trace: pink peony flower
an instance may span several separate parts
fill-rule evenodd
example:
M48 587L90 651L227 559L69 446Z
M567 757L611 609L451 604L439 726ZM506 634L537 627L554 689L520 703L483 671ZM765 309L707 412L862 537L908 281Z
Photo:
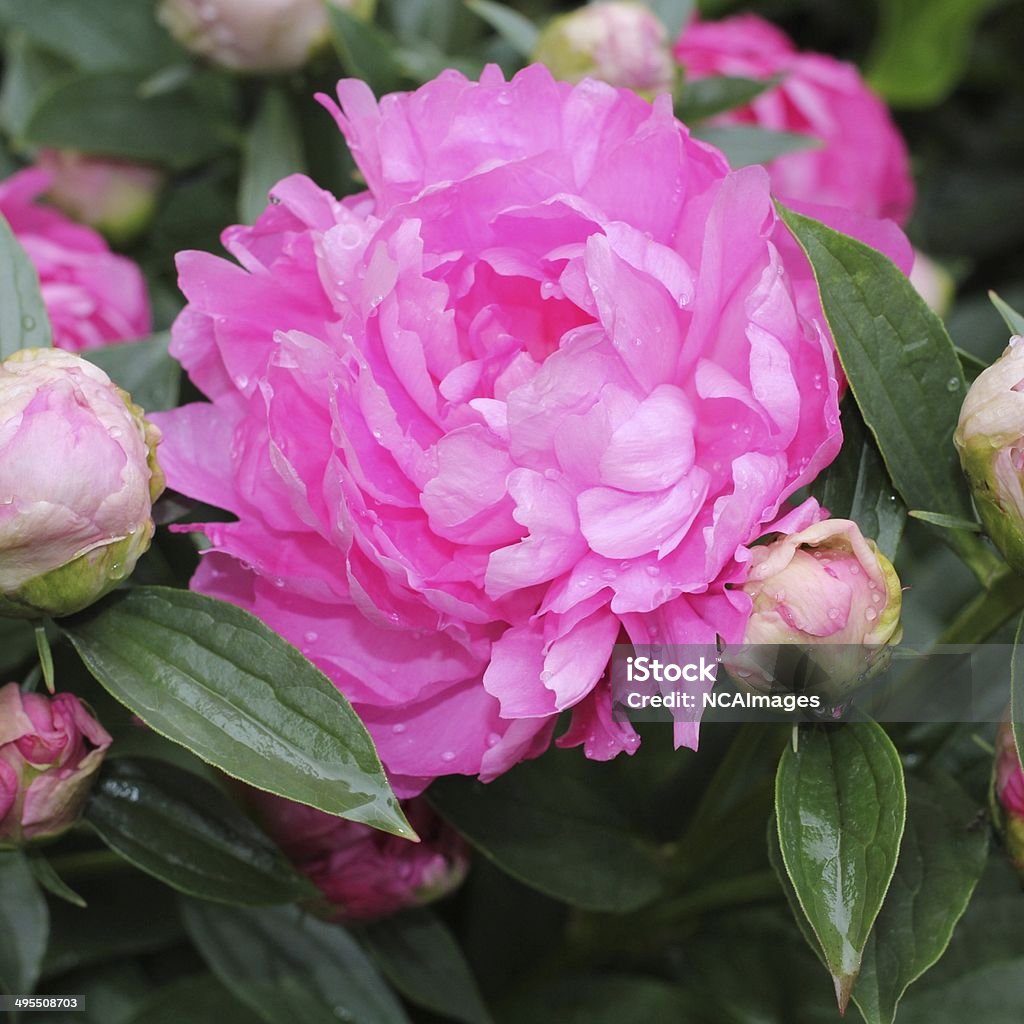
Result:
M336 919L350 921L371 920L442 898L460 885L468 869L470 850L464 840L421 799L411 800L402 808L421 841L416 843L259 791L249 790L246 797L269 833L299 870L314 883L334 909Z
M199 252L179 255L180 282L190 302L174 329L174 351L211 400L160 417L167 437L161 458L173 487L234 512L239 522L205 526L212 547L192 585L250 609L304 650L346 693L370 729L394 783L408 796L442 773L495 775L547 748L560 711L572 709L571 727L559 741L601 760L637 746L632 727L612 722L605 669L616 638L698 643L742 636L750 598L725 585L745 578L749 543L774 524L786 499L829 463L839 449L836 363L808 267L775 215L763 167L731 172L719 151L689 138L664 96L653 104L602 83L560 84L539 64L506 81L491 67L476 84L450 71L416 91L375 100L361 81L341 82L335 113L370 189L341 203L298 175L281 182L256 226L229 228L223 239L241 267ZM867 236L909 264L909 248L895 226L860 224ZM685 726L676 741L695 744L696 726Z
M822 148L782 156L768 164L775 193L784 198L844 207L868 216L891 218L902 224L908 219L915 195L906 147L883 102L869 89L854 66L827 55L798 51L785 33L756 15L745 14L715 22L691 22L679 39L674 50L688 80L721 75L763 79L781 75L782 83L756 97L748 106L717 116L715 124L753 124L768 129L810 134L822 140Z
M31 840L55 836L67 830L77 819L111 741L110 736L75 696L62 692L53 697L21 692L17 684L12 682L0 688L0 848Z
M19 172L0 183L0 210L38 271L43 299L53 327L54 344L61 348L76 351L144 336L151 331L151 318L144 280L137 266L127 258L112 253L103 238L92 229L70 221L60 212L35 201L52 184L50 174L40 168L31 168Z

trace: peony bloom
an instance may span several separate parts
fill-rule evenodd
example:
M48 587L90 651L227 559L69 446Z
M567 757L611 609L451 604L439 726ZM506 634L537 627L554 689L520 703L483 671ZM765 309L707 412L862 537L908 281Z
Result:
M160 432L143 419L142 410L97 367L74 354L52 349L21 350L0 365L0 614L17 617L70 614L92 603L126 577L149 546L153 531L151 504L163 489L163 479L154 455Z
M247 72L279 72L295 70L303 66L317 47L327 40L328 28L327 3L361 18L370 18L376 0L161 0L157 17L177 40L193 52L231 70Z
M620 632L639 642L699 643L742 636L751 600L725 584L744 579L750 542L775 525L785 500L829 463L840 447L836 362L809 269L775 214L763 167L731 172L719 151L689 138L664 95L652 105L630 92L591 81L572 87L536 64L507 82L491 67L477 84L450 70L415 92L375 100L363 82L341 82L335 114L370 188L340 203L301 176L285 179L255 226L230 228L223 237L241 267L202 253L180 254L180 276L189 304L174 327L174 351L211 402L165 413L166 469L173 487L235 513L239 522L204 527L212 545L192 585L250 609L306 652L347 695L367 725L396 786L410 796L439 774L462 773L489 779L547 748L560 711L572 709L571 727L559 742L604 760L639 743L629 723L612 723L605 667ZM893 226L860 225L904 262L910 249ZM695 744L693 726L680 729L677 742Z
M748 106L717 116L715 124L752 124L767 129L809 134L821 140L822 148L785 155L769 163L774 192L782 198L840 206L868 216L892 218L902 225L910 215L914 194L906 146L884 103L868 87L855 67L827 55L798 51L782 31L756 15L746 14L715 22L693 22L684 30L674 50L688 80L722 75L763 79L780 76L781 84L760 94Z
M971 385L965 397L954 439L963 469L971 485L979 514L989 536L1013 568L1024 573L1024 337L1016 336L998 359L981 373Z
M827 673L826 688L833 698L847 692L887 664L891 644L898 643L902 635L901 619L902 587L891 563L851 520L821 520L796 533L785 535L753 549L749 573L743 589L753 604L742 642L753 646L745 658L741 649L725 659L741 680L752 673L764 683L766 674L758 672L758 646L798 644L816 650L824 645L829 651L818 651L814 660ZM774 656L772 650L765 650L764 657Z
M625 87L650 95L673 90L677 73L665 27L658 17L645 5L627 0L609 0L588 5L554 19L540 35L534 57L536 61L546 64L557 78L576 83L586 77L596 78L618 87Z
M349 921L368 921L411 907L421 906L449 894L461 884L468 868L470 851L465 841L420 798L408 802L402 809L421 841L416 843L260 791L248 790L246 796L269 834L299 870L315 884L332 908L335 919Z
M51 182L45 197L78 222L96 228L117 241L124 241L133 237L147 225L154 211L163 176L156 168L126 161L90 156L67 150L45 150L39 154L38 165L50 175Z
M39 277L42 297L53 328L54 345L72 352L144 336L151 331L150 310L143 277L134 262L111 252L103 238L92 229L69 221L61 212L34 202L51 186L51 174L39 168L29 168L0 183L0 210L34 265Z
M993 769L992 788L992 814L998 830L1002 835L1012 863L1020 875L1024 879L1024 775L1010 723L1004 719L999 728L996 741L996 756Z
M111 741L110 736L75 696L63 692L52 697L22 692L13 681L0 688L0 848L15 846L23 842L60 835L75 823Z

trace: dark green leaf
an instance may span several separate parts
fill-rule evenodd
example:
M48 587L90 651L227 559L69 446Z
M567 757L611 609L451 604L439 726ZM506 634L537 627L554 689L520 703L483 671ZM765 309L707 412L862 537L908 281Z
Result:
M981 526L975 521L922 510L911 510L908 514L913 518L945 529L962 530L973 532L981 532Z
M620 812L583 781L552 770L553 759L525 763L488 785L454 776L438 779L429 790L430 801L480 851L513 877L555 898L586 909L619 912L633 910L655 899L663 888L651 852L630 830Z
M162 411L171 408L177 403L181 373L180 364L167 353L171 335L165 332L144 340L110 345L86 351L82 355L105 371L116 384L130 394L134 402L148 412Z
M378 97L401 88L404 80L402 67L394 57L396 42L377 26L360 21L347 12L331 4L328 8L333 44L344 69L349 75L364 79Z
M1024 316L1018 312L993 291L989 291L989 298L1005 322L1012 335L1024 335Z
M26 859L21 853L0 851L0 991L9 994L27 994L33 992L41 969L47 942L49 919L46 902L37 885Z
M86 908L87 904L85 900L69 886L63 880L47 859L42 854L29 857L28 862L36 881L49 893L80 909Z
M183 905L183 916L190 936L219 980L260 1018L270 1024L295 1021L304 1024L336 1024L339 1020L362 1024L408 1024L408 1018L367 957L344 928L307 917L293 907L250 909L227 907L188 900Z
M780 207L781 215L810 260L841 361L863 417L874 436L894 484L908 506L968 519L973 518L971 501L952 440L966 388L959 360L943 324L896 266L881 253L818 222Z
M252 615L236 607L199 594L159 587L138 587L112 595L85 612L60 624L97 680L156 731L177 742L227 773L264 790L407 837L413 835L388 785L369 734L338 690L304 657Z
M1019 759L1024 766L1024 615L1020 616L1015 634L1011 665L1011 720Z
M386 918L364 927L361 937L370 954L394 986L410 1001L442 1016L469 1024L489 1024L491 1018L483 1002L475 980L454 937L438 917L427 909L414 909Z
M283 903L315 895L312 885L298 875L277 848L236 805L206 780L169 764L154 760L130 760L121 758L108 763L85 808L85 819L110 847L134 865L183 893L228 903L257 904Z
M677 39L696 8L696 0L646 0L647 5L654 11L665 26L668 38L672 40Z
M200 164L232 144L230 130L215 110L203 100L206 78L192 90L146 97L140 92L144 79L138 74L113 72L109 73L84 73L63 81L40 100L24 129L22 142L33 147L71 148L104 155L158 163L179 171Z
M40 97L63 81L75 75L75 69L69 63L35 44L22 32L10 32L5 52L2 93L0 91L0 123L11 137L20 136Z
M539 31L534 23L514 9L491 0L465 0L466 6L486 22L520 55L528 59L533 55L537 45Z
M833 517L853 519L858 524L865 536L874 539L883 553L890 559L894 558L901 538L906 517L906 507L897 495L880 454L854 402L848 398L843 404L841 415L844 437L842 450L833 463L820 474L811 488L811 492Z
M40 292L38 275L34 266L15 237L6 219L0 213L0 362L21 348L39 348L52 346L52 337L49 320Z
M283 91L275 87L266 90L245 142L239 198L239 214L243 223L253 223L267 206L269 193L273 186L288 175L305 171L303 148L297 120Z
M988 364L983 360L969 352L957 346L956 353L961 365L967 383L970 384L987 368Z
M692 132L693 136L713 145L722 151L733 168L765 163L786 154L820 148L820 140L812 136L798 133L769 130L747 125L700 127Z
M209 974L183 978L154 992L124 1024L208 1024L251 1024L252 1017L248 1008L234 997L223 985Z
M938 102L955 86L967 67L974 27L981 14L993 5L993 0L881 0L881 27L876 36L873 50L868 60L868 78L872 86L894 105L910 107L926 106Z
M906 813L906 795L900 758L885 732L875 723L861 723L801 731L798 751L787 748L780 762L776 782L776 810L780 845L784 863L802 909L819 942L835 984L838 1006L844 1011L860 968L863 951L895 870Z
M142 68L151 69L161 61L173 59L177 51L168 33L156 22L154 4L115 0L90 0L86 5L79 0L0 0L0 19L23 30L38 43L68 58L84 70L105 71Z
M34 631L28 621L0 618L0 677L7 679L12 678L12 673L24 663L35 651Z
M680 100L676 103L676 116L685 123L689 124L746 105L763 92L777 85L782 79L776 78L760 80L739 77L715 76L685 82Z
M976 822L977 808L950 779L937 776L928 782L908 778L908 816L897 868L878 919L865 947L860 974L852 996L868 1024L893 1024L899 1002L909 986L935 964L947 948L956 924L966 909L987 861L988 829Z

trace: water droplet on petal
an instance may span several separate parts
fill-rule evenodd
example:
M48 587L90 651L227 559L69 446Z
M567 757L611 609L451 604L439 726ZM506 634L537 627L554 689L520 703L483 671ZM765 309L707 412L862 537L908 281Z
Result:
M304 639L306 642L311 644L316 642L319 638L319 634L314 631L307 631L304 635Z
M606 581L614 581L617 577L617 573L612 568L606 568L600 574L602 579Z
M827 612L828 618L833 621L838 619L840 616L840 612L839 608L835 607L830 607Z
M661 571L659 566L655 565L647 565L645 569L648 575L655 577L659 576Z
M393 725L392 730L393 734L403 734L406 730L406 725L402 723L397 723Z
M444 751L441 756L443 762L449 763L455 760L456 755L454 751Z
M878 615L877 611L873 608L868 608L865 612L865 617L868 622L872 622L876 619Z

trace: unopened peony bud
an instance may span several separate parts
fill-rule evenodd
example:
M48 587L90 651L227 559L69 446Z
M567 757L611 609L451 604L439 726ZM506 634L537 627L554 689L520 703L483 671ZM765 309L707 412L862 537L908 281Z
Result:
M930 308L940 316L945 316L953 302L956 288L953 278L948 270L915 248L913 265L910 277L911 283Z
M1018 873L1024 878L1024 771L1021 767L1011 725L1005 720L998 730L992 784L992 813L997 829L1002 836L1010 859Z
M157 16L176 39L193 52L223 67L242 72L280 72L294 70L303 66L314 50L326 41L329 29L328 17L325 0L162 0ZM377 0L326 0L330 5L363 19L370 19Z
M46 194L47 199L77 221L98 229L115 241L123 242L133 237L147 225L155 209L157 196L164 176L154 168L126 161L87 156L73 151L46 150L39 154L38 163L51 176L51 184Z
M0 849L16 846L24 842L59 835L75 823L112 739L75 696L64 692L51 697L31 693L23 694L14 682L0 688Z
M404 803L403 812L421 840L418 844L260 791L246 790L246 799L256 811L267 830L300 871L316 885L332 908L335 919L350 921L375 919L406 908L423 905L447 895L461 884L468 868L469 850L463 839L437 815L421 797Z
M21 350L0 365L0 615L28 618L67 615L86 607L127 577L152 539L151 505L165 484L154 454L160 432L143 418L143 411L97 367L74 354L54 349Z
M573 82L590 77L649 95L672 91L677 73L665 27L653 12L644 5L626 0L615 0L589 5L554 19L540 35L534 57L537 62L546 64L557 78Z
M1013 568L1024 573L1024 337L1011 338L1009 346L997 360L980 374L970 387L964 401L954 439L963 469L971 485L979 514L989 536Z
M753 600L743 644L752 646L745 663L735 672L736 660L726 657L725 662L741 679L752 674L756 682L768 682L757 672L757 651L760 646L797 644L814 651L814 662L825 674L824 692L833 699L839 699L888 663L890 645L899 642L902 634L900 619L902 596L899 580L891 563L851 520L824 520L801 531L754 548L751 567L744 590Z

